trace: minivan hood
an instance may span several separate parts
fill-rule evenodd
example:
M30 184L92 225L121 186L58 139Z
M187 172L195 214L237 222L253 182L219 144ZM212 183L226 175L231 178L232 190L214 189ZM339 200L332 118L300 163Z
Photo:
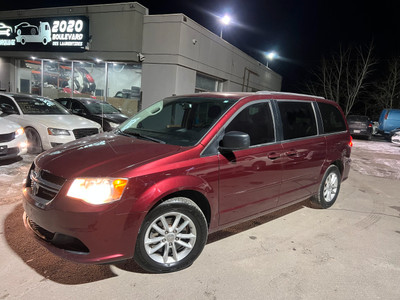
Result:
M112 132L108 132L77 140L54 148L43 153L36 158L35 162L38 167L55 175L68 179L79 177L107 177L112 176L119 171L128 168L141 165L148 162L153 161L177 152L182 148L180 146L161 144L150 141L138 139L133 137L118 135Z

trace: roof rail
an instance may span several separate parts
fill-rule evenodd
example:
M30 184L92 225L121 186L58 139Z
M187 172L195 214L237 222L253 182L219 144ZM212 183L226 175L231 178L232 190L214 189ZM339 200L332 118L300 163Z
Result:
M257 91L256 94L281 94L285 95L302 96L307 96L321 99L325 99L324 97L318 96L307 94L294 93L286 92L268 91Z

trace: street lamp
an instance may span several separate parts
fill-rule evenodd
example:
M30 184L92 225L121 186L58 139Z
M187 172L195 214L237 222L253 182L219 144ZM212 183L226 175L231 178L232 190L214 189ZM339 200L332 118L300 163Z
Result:
M220 19L221 25L220 38L222 38L223 28L231 23L231 17L229 15L225 15L221 18Z
M267 67L268 69L268 65L269 61L271 61L278 57L277 53L273 51L271 52L265 53L265 55L267 59Z

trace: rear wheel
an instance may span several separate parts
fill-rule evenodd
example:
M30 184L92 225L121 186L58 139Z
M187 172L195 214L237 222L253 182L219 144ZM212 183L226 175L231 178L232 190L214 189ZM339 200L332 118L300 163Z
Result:
M28 153L35 154L41 153L43 151L41 139L39 134L35 129L31 128L25 128L25 133L27 137L28 143Z
M328 208L332 206L335 202L338 196L340 188L341 179L341 175L339 170L337 166L332 165L327 168L319 187L317 195L311 197L311 201L317 205L321 208Z
M135 261L144 269L150 272L159 273L177 271L189 267L200 254L203 249L207 239L208 231L207 222L200 208L191 199L180 197L176 197L168 200L162 203L153 210L146 216L138 235L135 251Z

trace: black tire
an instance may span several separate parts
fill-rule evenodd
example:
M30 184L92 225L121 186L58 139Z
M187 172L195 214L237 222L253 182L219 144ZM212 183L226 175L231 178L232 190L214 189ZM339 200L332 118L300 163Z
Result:
M37 154L42 152L43 151L41 139L39 134L34 128L28 127L29 128L25 128L25 133L27 137L28 143L28 153L33 154Z
M325 209L331 207L335 202L338 196L340 188L341 180L341 175L339 170L336 165L330 165L325 172L319 187L317 194L311 197L311 201L320 208L324 208Z
M165 201L149 212L145 218L138 235L136 243L134 259L144 270L153 273L161 273L172 272L184 269L190 266L201 253L207 240L208 232L208 228L206 219L200 208L190 199L182 197L176 197ZM151 243L150 239L154 240Z

